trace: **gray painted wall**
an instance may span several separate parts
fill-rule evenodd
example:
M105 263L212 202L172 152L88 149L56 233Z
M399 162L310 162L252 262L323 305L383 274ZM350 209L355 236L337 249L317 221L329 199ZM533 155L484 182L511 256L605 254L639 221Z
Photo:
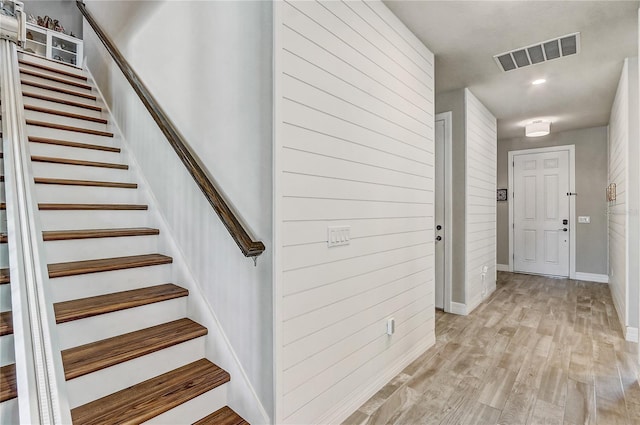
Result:
M576 272L608 274L607 223L607 205L605 197L605 189L608 183L608 154L607 149L608 133L607 126L590 128L551 134L538 139L517 138L498 140L498 169L497 180L498 188L508 188L508 151L575 144L576 159L576 213L573 219L577 221L577 215L591 216L591 224L577 224L576 245ZM498 202L497 221L497 264L508 264L509 244L509 220L508 209L509 202Z
M465 114L464 89L460 89L443 93L436 95L435 105L436 113L452 111L452 190L453 194L452 201L453 218L452 229L452 254L453 258L452 277L452 302L465 303L465 245L465 139Z
M23 0L26 13L31 14L37 18L37 16L48 16L53 19L57 19L65 29L65 33L70 35L71 31L78 38L82 38L82 16L76 5L75 0Z

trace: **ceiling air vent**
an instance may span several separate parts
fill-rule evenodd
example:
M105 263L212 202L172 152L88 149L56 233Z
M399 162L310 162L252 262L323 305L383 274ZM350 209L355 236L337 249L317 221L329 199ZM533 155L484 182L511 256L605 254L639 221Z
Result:
M578 32L539 43L499 54L494 56L494 59L502 71L509 71L567 56L576 54L580 52L580 33Z

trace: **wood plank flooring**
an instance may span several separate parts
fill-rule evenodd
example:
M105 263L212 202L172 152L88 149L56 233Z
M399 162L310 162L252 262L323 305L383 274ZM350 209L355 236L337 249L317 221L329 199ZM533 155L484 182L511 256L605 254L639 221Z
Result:
M638 344L625 342L608 286L604 284L499 272L496 292L468 317L436 312L436 344L392 380L345 421L349 425L398 424L510 424L514 425L591 424L640 424L640 390L637 361Z

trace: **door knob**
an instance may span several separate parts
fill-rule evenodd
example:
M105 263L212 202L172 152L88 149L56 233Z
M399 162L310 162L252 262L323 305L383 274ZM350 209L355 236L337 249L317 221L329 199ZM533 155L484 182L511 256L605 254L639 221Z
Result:
M565 232L569 231L568 230L567 228L560 228L562 229L557 229Z
M438 236L434 239L437 241L441 241L442 239L442 237L440 236Z

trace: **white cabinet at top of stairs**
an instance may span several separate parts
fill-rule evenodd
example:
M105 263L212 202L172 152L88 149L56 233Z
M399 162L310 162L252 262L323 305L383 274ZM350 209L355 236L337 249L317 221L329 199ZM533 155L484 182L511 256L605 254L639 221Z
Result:
M33 24L27 23L27 37L26 44L24 48L26 52L34 53L40 56L55 60L78 67L82 67L83 41L74 37Z

